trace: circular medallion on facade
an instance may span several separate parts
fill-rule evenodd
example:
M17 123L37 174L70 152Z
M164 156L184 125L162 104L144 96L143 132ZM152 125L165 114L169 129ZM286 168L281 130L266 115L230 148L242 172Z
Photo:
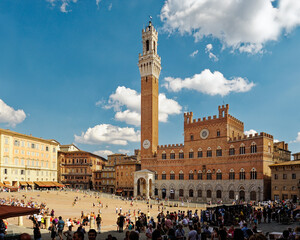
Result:
M148 149L150 146L150 141L147 139L143 141L143 147L144 149Z
M209 133L210 132L206 129L203 129L202 131L201 129L200 136L202 139L206 139L208 137Z

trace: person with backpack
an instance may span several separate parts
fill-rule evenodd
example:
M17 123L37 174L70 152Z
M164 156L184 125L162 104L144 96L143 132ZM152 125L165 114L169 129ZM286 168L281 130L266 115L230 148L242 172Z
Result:
M58 233L58 237L59 235L60 240L63 240L63 236L62 236L65 223L62 219L62 218L60 215L59 218L57 225Z

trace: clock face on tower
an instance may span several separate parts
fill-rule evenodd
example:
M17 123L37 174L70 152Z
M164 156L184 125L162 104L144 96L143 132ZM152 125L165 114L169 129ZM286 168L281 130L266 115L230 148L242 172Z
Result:
M150 141L147 139L143 141L143 147L144 149L148 149L150 146Z

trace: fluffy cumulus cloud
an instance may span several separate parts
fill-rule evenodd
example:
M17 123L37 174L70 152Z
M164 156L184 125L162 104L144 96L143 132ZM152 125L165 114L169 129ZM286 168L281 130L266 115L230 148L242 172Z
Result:
M207 44L205 50L206 53L208 53L209 58L214 61L218 61L219 60L217 56L214 54L212 52L213 47L212 44Z
M183 89L195 90L202 93L214 96L215 95L219 95L223 96L227 95L232 92L246 92L252 89L256 85L252 82L249 82L247 79L239 77L234 77L231 79L226 79L221 72L216 71L212 73L209 69L204 69L200 74L196 74L189 78L182 79L180 78L166 77L163 86L170 91L177 92Z
M100 150L92 152L97 155L101 156L105 158L107 158L107 156L113 154L113 152L109 150Z
M253 135L257 133L257 131L253 129L251 129L249 130L244 132L245 135L249 136L251 133Z
M26 117L24 110L18 109L20 110L15 110L15 109L7 105L4 101L0 99L0 123L6 123L10 126L14 127L18 124L24 121Z
M300 1L294 0L278 0L278 3L273 0L214 0L166 0L164 6L162 7L160 17L164 25L163 28L166 32L172 33L177 31L181 34L192 34L197 42L204 37L209 37L218 38L222 43L224 48L228 47L241 52L256 53L261 52L265 44L269 41L274 41L278 40L282 33L290 33L292 30L300 25Z
M141 94L132 89L123 86L119 86L116 90L115 93L111 94L109 98L108 103L104 105L103 100L95 104L97 105L102 104L104 108L109 109L113 108L115 112L115 119L119 121L125 122L132 125L139 126L141 121L141 115L140 111L141 107ZM168 99L165 94L161 93L159 95L159 122L167 122L169 115L181 114L182 107L176 101L172 99Z
M139 142L140 140L140 131L135 131L135 129L134 128L124 127L124 128L107 124L100 124L88 129L79 136L75 134L75 142L79 143L96 145L105 143L117 145L127 145L129 141L130 142Z

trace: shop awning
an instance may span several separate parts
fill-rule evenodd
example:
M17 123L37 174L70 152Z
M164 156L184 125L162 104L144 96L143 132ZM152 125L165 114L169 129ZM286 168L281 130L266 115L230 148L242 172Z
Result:
M4 187L5 186L1 181L0 183L0 187Z
M34 184L38 185L36 186L42 187L44 185L40 182L36 182L35 180Z
M30 181L25 182L29 185L34 185L34 183Z
M10 185L12 184L8 181L4 181L4 184L6 185Z
M27 182L23 181L19 181L19 185L23 186L27 186Z
M118 193L123 192L123 189L117 189L116 192Z
M39 213L39 209L31 208L22 207L10 206L4 205L0 205L0 219L4 219L14 217L29 215L32 215L36 213Z

